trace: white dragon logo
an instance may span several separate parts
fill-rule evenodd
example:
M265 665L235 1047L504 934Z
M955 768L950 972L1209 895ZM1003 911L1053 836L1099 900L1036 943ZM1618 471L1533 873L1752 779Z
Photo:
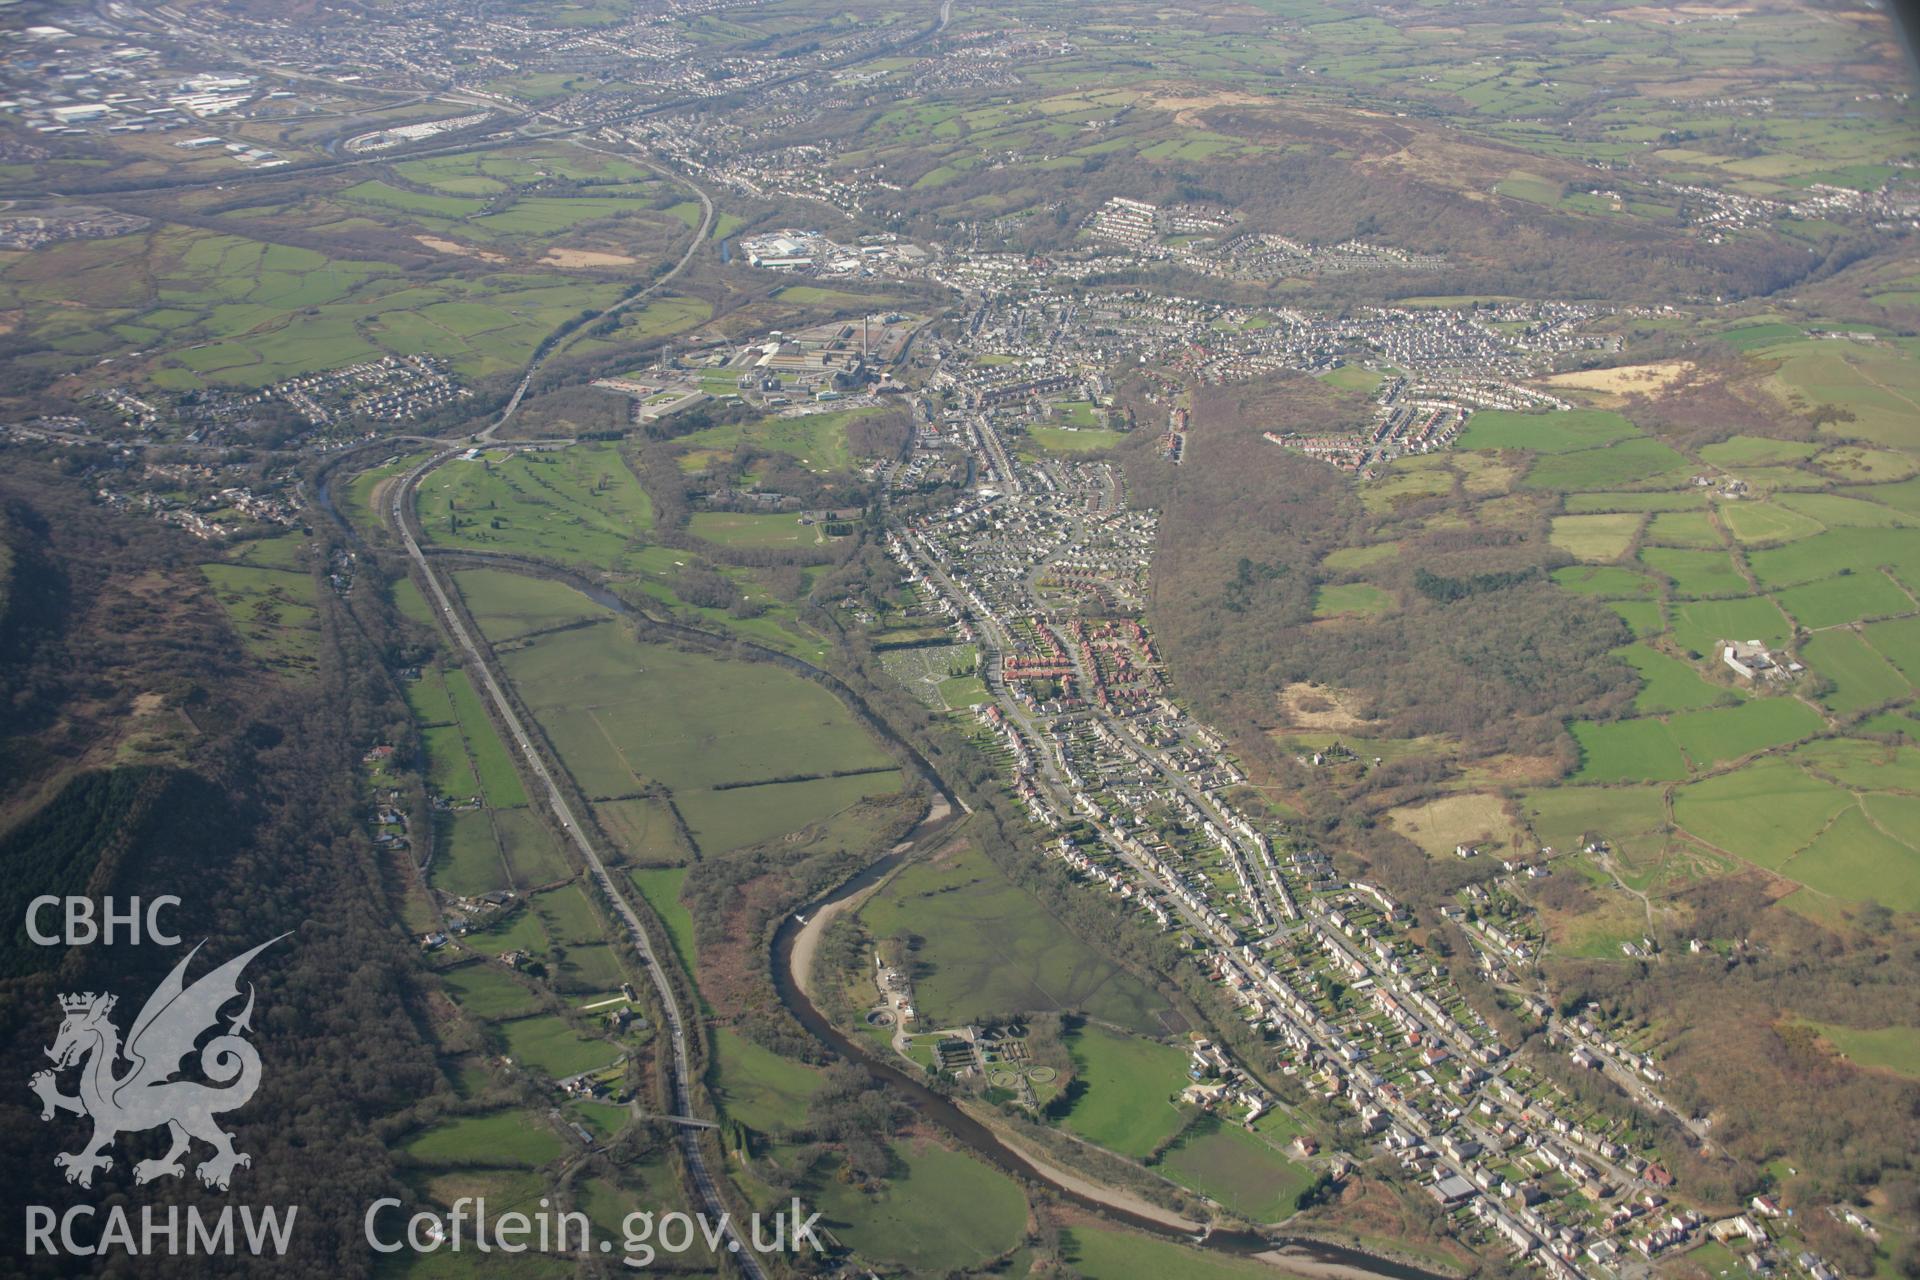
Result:
M241 955L186 987L183 975L199 946L187 954L153 993L134 1022L124 1047L110 1018L117 996L73 993L59 999L65 1016L54 1045L45 1051L56 1067L35 1073L30 1084L43 1103L42 1120L50 1120L61 1110L91 1117L96 1128L82 1151L55 1155L54 1163L65 1170L67 1181L90 1188L95 1172L113 1164L106 1151L118 1134L167 1126L172 1145L163 1157L139 1161L134 1170L137 1183L186 1172L180 1158L195 1137L215 1147L215 1154L198 1164L197 1175L208 1187L227 1190L235 1168L251 1165L251 1156L234 1151L232 1135L219 1128L214 1115L242 1107L256 1091L262 1074L258 1053L239 1033L249 1030L254 1000L250 983L245 1008L199 1051L199 1069L210 1083L172 1079L205 1031L217 1025L221 1008L239 995L238 979L247 964L278 937ZM56 1073L81 1064L78 1096L59 1093ZM115 1072L122 1058L129 1064L123 1075Z

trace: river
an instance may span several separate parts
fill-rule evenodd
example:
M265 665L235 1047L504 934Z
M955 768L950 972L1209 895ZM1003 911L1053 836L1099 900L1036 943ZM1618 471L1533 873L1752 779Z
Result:
M936 837L952 821L953 811L937 805L902 843L826 894L785 917L776 933L772 948L772 976L781 1002L811 1034L906 1098L913 1107L978 1156L1006 1172L1049 1185L1064 1201L1155 1235L1237 1255L1256 1256L1299 1274L1338 1280L1447 1280L1437 1273L1334 1243L1246 1231L1211 1231L1202 1235L1171 1225L1168 1218L1125 1208L1070 1174L1034 1160L1002 1139L996 1132L906 1070L876 1058L833 1025L802 988L794 954L804 932L837 907L854 902L893 871L921 841ZM805 961L813 954L812 946L799 948Z
M921 844L939 836L959 815L960 807L925 757L898 736L853 690L833 675L799 659L746 642L651 618L593 580L557 567L504 556L480 555L470 559L509 563L520 571L564 582L610 610L707 643L739 645L756 651L762 658L799 671L833 689L865 723L905 753L937 793L929 811L899 844L837 887L785 917L776 932L771 951L772 979L782 1003L813 1036L903 1096L914 1109L984 1160L1009 1174L1044 1183L1066 1202L1151 1234L1222 1252L1254 1257L1315 1280L1451 1280L1419 1267L1330 1242L1250 1231L1195 1231L1169 1213L1126 1193L1110 1191L1015 1148L948 1098L903 1069L876 1058L837 1029L801 987L795 952L808 921L823 925L820 915L853 903L878 884ZM336 518L328 481L318 485L318 501ZM810 965L818 929L798 958Z

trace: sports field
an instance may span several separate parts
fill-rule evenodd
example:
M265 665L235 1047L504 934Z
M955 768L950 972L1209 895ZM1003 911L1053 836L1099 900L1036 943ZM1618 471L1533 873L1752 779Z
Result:
M1214 1199L1238 1216L1255 1223L1274 1222L1294 1214L1298 1196L1314 1182L1312 1169L1291 1159L1255 1133L1207 1115L1195 1121L1156 1167L1173 1181Z
M688 529L695 536L726 547L781 548L809 545L824 541L825 535L822 527L803 523L798 515L725 512L696 512L689 518Z
M1028 433L1031 440L1045 450L1056 453L1071 454L1090 452L1113 448L1126 439L1126 433L1089 427L1075 428L1036 425L1029 428Z
M866 408L763 418L743 423L731 423L704 429L680 438L683 443L697 450L733 451L742 445L789 455L806 468L819 474L851 471L857 461L849 446L846 428L854 420L875 415L885 410ZM729 370L728 381L735 375Z

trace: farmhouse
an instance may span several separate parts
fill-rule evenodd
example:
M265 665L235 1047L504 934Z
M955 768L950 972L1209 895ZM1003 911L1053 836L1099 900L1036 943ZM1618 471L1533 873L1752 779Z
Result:
M1766 678L1770 679L1779 678L1784 672L1765 645L1757 640L1724 642L1722 654L1724 663L1742 677L1750 681Z

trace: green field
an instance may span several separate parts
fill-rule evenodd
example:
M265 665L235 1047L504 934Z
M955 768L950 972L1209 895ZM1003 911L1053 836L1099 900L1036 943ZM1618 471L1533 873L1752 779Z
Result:
M466 379L515 371L562 321L615 300L621 283L559 271L544 256L565 233L571 248L600 249L639 261L658 258L686 233L683 218L659 200L669 186L630 164L549 142L474 154L403 161L356 182L314 182L292 199L279 187L253 199L236 187L216 215L200 216L205 200L181 200L180 223L159 220L146 235L53 244L30 265L0 266L0 299L52 352L87 366L119 344L139 344L131 375L170 391L251 388L387 355L437 355ZM560 190L550 183L558 176L593 179L591 188ZM422 272L422 255L439 259ZM186 166L220 162L182 158Z
M1666 787L1658 783L1640 786L1560 787L1528 791L1518 804L1542 846L1567 851L1580 849L1586 838L1593 835L1605 840L1630 863L1648 854L1664 839Z
M1673 547L1717 548L1723 545L1723 539L1709 516L1701 512L1676 511L1656 514L1649 523L1644 537L1650 545Z
M628 877L666 927L670 944L687 973L696 973L695 929L690 912L680 900L680 894L685 881L686 869L682 867L666 868L638 868L629 870Z
M559 583L508 572L488 569L459 571L453 577L466 606L491 642L498 644L535 631L564 626L586 619L608 619L606 611L573 589Z
M497 845L488 815L477 810L438 815L437 827L444 837L438 839L429 879L434 887L455 895L472 896L512 887Z
M1666 629L1664 612L1660 603L1656 601L1617 600L1608 602L1608 606L1621 617L1636 638L1644 638L1658 634Z
M769 665L726 660L630 640L620 627L604 625L550 633L505 655L508 674L589 797L626 797L654 782L669 788L699 838L715 852L825 818L864 796L891 793L901 785L892 761L825 688ZM477 585L484 604L491 584L469 584L463 574L463 591Z
M557 836L532 809L495 810L491 815L499 844L517 883L524 887L548 883L568 877L573 871Z
M1802 655L1812 670L1832 681L1835 687L1821 700L1829 709L1842 714L1856 712L1912 693L1912 685L1859 633L1845 629L1824 632L1809 639L1802 647Z
M779 548L814 544L824 540L824 534L819 526L803 524L798 515L725 512L696 512L689 518L688 529L695 536L726 547Z
M1683 513L1699 514L1706 504L1705 494L1695 489L1636 492L1612 491L1568 494L1564 500L1564 508L1570 514L1587 514L1608 512Z
M1187 1055L1178 1049L1136 1036L1117 1033L1095 1023L1086 1023L1071 1034L1068 1042L1075 1062L1077 1095L1063 1121L1067 1128L1090 1141L1126 1156L1142 1157L1179 1129L1185 1117L1172 1099L1187 1083Z
M1911 748L1858 739L1827 739L1807 744L1794 752L1792 758L1812 770L1858 791L1913 791L1916 771L1920 771L1920 753Z
M1910 449L1920 446L1920 427L1915 426L1914 397L1920 394L1920 373L1902 353L1854 343L1808 341L1771 348L1769 355L1785 358L1770 382L1784 399L1798 396L1808 402L1844 405L1856 416L1835 432L1892 447Z
M860 920L876 938L909 932L926 939L914 959L925 975L916 980L916 996L927 1024L942 1028L1020 1011L1079 1010L1114 1023L1153 1033L1161 1032L1171 1011L1159 994L1068 932L1032 898L1012 883L984 856L970 846L906 868L885 884L861 909Z
M423 726L449 726L455 721L455 713L442 671L435 667L423 668L420 678L409 683L406 688L406 698L416 720Z
M508 917L466 935L465 941L475 952L496 957L515 950L536 954L545 953L551 942L536 911L515 909Z
M317 670L321 638L313 580L305 570L293 571L230 562L202 564L199 569L249 655L274 670L290 676L303 677Z
M444 358L466 380L500 375L519 367L554 327L584 307L606 306L618 296L618 284L583 282L563 274L524 268L419 276L392 262L273 242L282 229L263 217L240 235L160 222L151 236L51 244L29 268L17 263L0 267L0 304L25 310L29 329L76 364L126 341L108 327L116 326L144 346L135 379L178 392L214 387L253 388L384 356L423 354ZM476 229L456 217L478 204L467 198L412 192L375 182L309 208L360 216L375 230L388 225L406 235Z
M1728 688L1711 684L1702 678L1698 667L1644 644L1635 644L1615 652L1639 672L1644 685L1635 699L1635 709L1643 713L1684 710L1735 701L1742 695Z
M1074 428L1033 425L1028 430L1029 439L1049 452L1068 454L1091 452L1113 448L1126 439L1126 433L1090 427Z
M1739 574L1727 552L1710 550L1686 550L1647 546L1639 554L1641 562L1672 580L1674 593L1683 597L1708 597L1743 593L1749 589L1746 579Z
M1371 615L1388 612L1394 606L1394 597L1385 590L1367 583L1322 586L1316 592L1314 611L1316 617L1327 618L1354 615Z
M783 301L838 308L862 306L876 306L887 301L883 295L861 294L809 285L792 285L779 290L778 298Z
M1195 1121L1156 1167L1169 1178L1216 1201L1241 1218L1257 1223L1274 1222L1294 1214L1298 1197L1314 1182L1311 1169L1290 1159L1257 1135L1208 1115Z
M1872 1070L1883 1070L1912 1079L1920 1079L1920 1028L1903 1026L1863 1029L1822 1022L1809 1022L1811 1026L1844 1057L1858 1066Z
M1702 459L1720 467L1747 467L1799 462L1811 457L1820 449L1816 444L1763 437L1736 435L1724 441L1701 446L1699 452Z
M854 409L774 417L710 427L680 438L680 442L698 450L732 451L743 445L791 456L810 471L828 474L853 470L857 461L849 446L846 429L849 422L885 411L878 409ZM724 380L729 391L738 373L727 369Z
M1329 553L1322 561L1323 567L1332 572L1350 572L1364 569L1391 559L1395 556L1399 549L1398 543L1386 542L1366 546L1341 548Z
M1385 376L1378 371L1352 365L1344 365L1320 376L1322 381L1344 390L1352 390L1371 395L1378 387Z
M1551 542L1577 560L1588 562L1604 562L1618 560L1629 550L1638 532L1642 517L1631 513L1572 515L1555 517L1552 523Z
M823 1224L864 1258L885 1269L937 1275L983 1263L1019 1243L1029 1215L1025 1195L1011 1178L970 1157L924 1140L905 1140L894 1143L895 1162L878 1194L860 1193L831 1175L818 1175L802 1188L804 1197L824 1215Z
M418 488L416 506L422 531L435 544L485 551L525 554L569 564L603 568L630 567L652 524L652 503L615 445L594 443L556 451L521 451L503 457L488 453L472 461L452 460L424 479Z
M1767 545L1792 541L1822 532L1824 527L1816 520L1782 506L1744 501L1724 504L1719 510L1720 517L1737 541L1747 545Z
M561 1079L605 1067L619 1059L622 1050L607 1041L579 1033L564 1019L556 1015L542 1014L494 1024L495 1029L505 1041L507 1053L515 1059L555 1079Z
M486 713L478 694L464 670L454 669L445 673L445 686L468 754L472 760L480 789L487 803L493 808L508 808L526 805L527 799L512 761Z
M529 899L530 904L541 917L549 935L555 942L566 945L598 942L607 935L606 927L588 898L585 890L576 884L536 894Z
M1874 901L1897 912L1920 912L1920 849L1887 833L1857 805L1843 811L1805 847L1781 864L1781 873L1817 892L1851 903Z
M1863 634L1871 645L1911 683L1920 684L1920 618L1905 618L1869 624L1862 629Z
M422 729L421 737L427 754L428 781L439 794L453 800L471 799L478 794L478 784L457 725L450 724Z
M538 999L530 987L510 974L504 966L482 961L447 972L442 978L462 1008L475 1017L483 1019L531 1013L538 1007Z
M1490 409L1474 414L1459 439L1458 447L1468 449L1526 449L1545 454L1569 452L1610 444L1639 434L1633 424L1617 413L1588 410L1540 413L1525 413Z
M386 516L386 503L375 504L381 484L409 470L430 455L424 452L397 455L394 460L356 474L346 489L346 501L340 509L364 532L383 527Z
M392 585L392 596L395 608L404 618L424 626L431 627L435 625L434 610L428 604L419 587L409 578L398 578Z
M1677 483L1687 476L1690 467L1685 458L1663 443L1642 436L1599 447L1540 456L1528 473L1526 483L1532 488L1568 491L1590 490L1633 484Z
M570 994L584 994L600 996L617 989L630 976L613 947L605 942L565 947L564 957L550 966L550 975L557 990Z
M1604 782L1646 780L1678 780L1686 775L1686 761L1664 725L1656 719L1644 718L1601 723L1578 722L1569 727L1581 751L1581 765L1572 778L1577 782Z
M1675 742L1685 751L1696 770L1820 732L1825 724L1819 712L1793 697L1755 698L1737 706L1687 712L1669 717L1667 725Z
M807 1102L825 1079L818 1069L773 1053L727 1027L714 1031L712 1060L715 1079L714 1096L724 1113L765 1135L805 1125Z
M796 818L803 822L822 819L864 799L892 795L900 790L903 778L897 769L889 768L842 777L729 788L723 791L695 791L679 793L676 800L688 829L702 851L710 854L731 851L778 837L796 829Z
M1567 590L1604 599L1627 599L1652 596L1658 593L1658 580L1649 574L1618 566L1603 565L1565 567L1554 571L1552 580Z
M1754 550L1748 560L1759 582L1769 589L1828 579L1841 574L1861 576L1887 569L1910 588L1920 581L1920 528L1836 528L1780 546Z
M1732 773L1680 787L1674 795L1674 818L1685 830L1714 846L1743 859L1779 871L1794 854L1812 841L1831 821L1855 802L1844 790L1809 776L1790 762L1769 760Z
M632 861L641 864L669 864L683 861L688 851L677 841L672 815L663 801L652 798L636 798L601 802L594 805L594 812L604 830Z
M564 1148L561 1140L539 1114L521 1111L501 1111L446 1120L407 1140L401 1149L414 1158L426 1162L501 1167L542 1165L558 1156Z
M1882 573L1853 574L1775 591L1774 598L1803 628L1818 630L1878 617L1889 617L1916 612L1913 598Z
M1777 500L1780 506L1813 518L1826 527L1868 527L1873 528L1907 526L1916 523L1914 518L1867 498L1838 493L1794 493L1780 496Z
M1733 599L1686 601L1674 606L1671 613L1674 643L1683 651L1697 653L1707 658L1718 658L1720 642L1735 640L1760 640L1775 648L1785 644L1790 634L1789 623L1769 597L1745 597Z
M1069 426L1081 429L1098 428L1102 422L1102 417L1098 408L1093 402L1084 400L1059 402L1049 408L1051 416L1062 421Z

